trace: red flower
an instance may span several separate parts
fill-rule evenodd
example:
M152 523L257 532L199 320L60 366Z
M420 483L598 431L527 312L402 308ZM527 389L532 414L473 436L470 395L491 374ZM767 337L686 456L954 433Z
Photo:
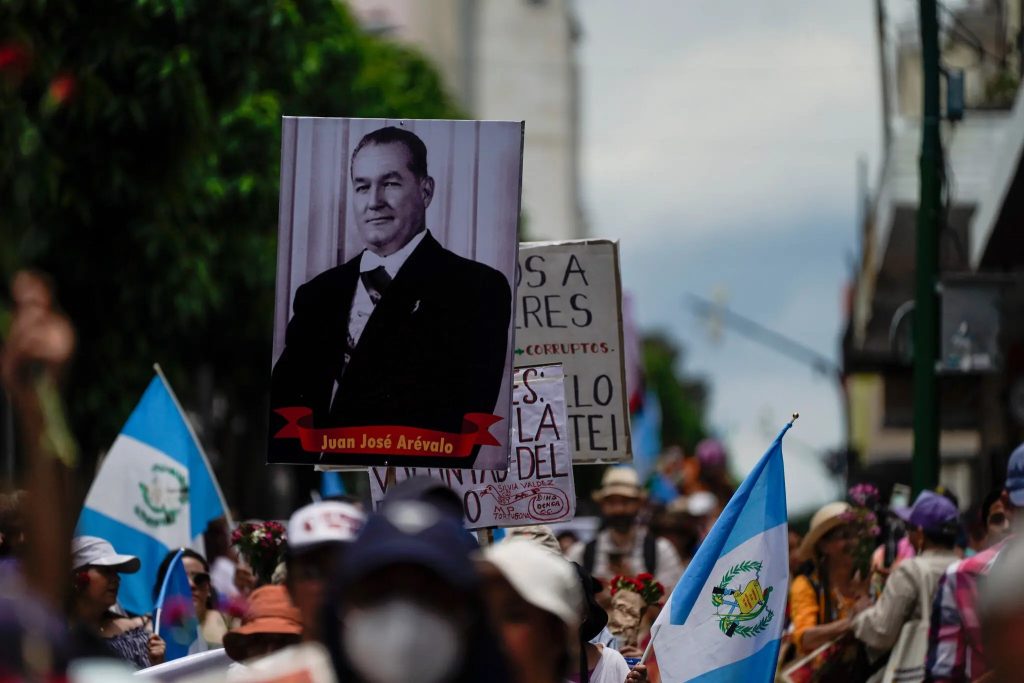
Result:
M222 600L219 606L221 612L231 617L237 618L241 618L246 615L248 608L247 601L241 596L235 596Z
M74 76L65 72L57 76L51 81L48 93L49 97L56 105L60 105L69 101L73 96L77 88L77 82Z
M22 44L14 42L0 43L0 71L19 79L27 73L31 62L31 54L26 46Z

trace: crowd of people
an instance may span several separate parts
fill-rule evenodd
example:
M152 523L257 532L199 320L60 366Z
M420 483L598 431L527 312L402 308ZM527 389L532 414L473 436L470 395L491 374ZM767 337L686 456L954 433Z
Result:
M600 522L594 535L540 526L509 528L501 541L465 530L461 498L434 479L414 477L390 488L379 509L368 512L362 500L345 498L316 501L295 511L284 526L275 521L242 523L230 536L223 521L210 528L203 548L173 548L155 570L154 599L172 571L184 572L197 631L188 651L198 658L219 650L231 662L219 680L258 680L270 662L301 660L310 647L319 649L333 680L373 683L409 682L612 683L659 680L656 659L647 659L653 622L733 492L724 451L719 443L706 440L690 457L671 456L645 481L629 466L608 467L593 500ZM853 487L848 500L829 503L815 513L806 532L790 527L790 589L777 677L785 681L1019 681L1024 667L1024 545L1013 537L1024 503L1024 444L1010 454L1004 482L966 519L949 489L922 492L910 506L885 508L870 485ZM61 366L70 353L69 329L38 281L22 280L17 294L31 324L11 329L0 373L29 437L29 491L0 494L0 681L106 681L163 670L174 631L159 631L160 615L127 613L118 601L121 577L142 569L129 541L71 534L63 467L75 457L47 414L45 374L21 370ZM263 557L247 556L241 537L258 538ZM85 675L84 662L112 665Z
M1004 486L986 496L972 518L960 515L957 498L950 490L922 491L910 507L881 508L874 499L829 503L815 513L805 536L791 534L791 580L786 648L779 667L790 681L1018 681L1024 668L1024 591L1019 580L1024 574L1024 553L1013 537L1015 512L1024 505L1024 444L1010 454Z
M306 642L319 643L328 651L339 681L402 682L406 681L615 682L646 680L645 666L630 667L607 633L608 616L596 598L603 585L581 566L566 560L552 531L545 527L529 527L485 548L465 529L456 497L434 480L413 479L395 488L378 513L368 515L351 500L321 500L295 511L287 525L287 545L270 582L240 580L245 608L234 614L217 597L205 556L188 548L181 554L201 630L202 649L221 646L235 663L226 673L231 680L245 680L261 658ZM66 613L50 615L42 604L19 596L19 548L33 541L17 531L18 506L8 499L0 523L5 561L4 599L13 606L7 634L23 645L36 636L24 614L39 611L48 625L46 666L61 674L73 660L103 657L120 660L132 669L144 669L164 662L165 640L154 632L153 615L128 615L117 605L120 576L140 571L140 559L100 537L82 536L73 538ZM0 680L31 678L38 663L26 657L25 648L7 647L0 663ZM169 553L157 572L157 588L162 582L177 551ZM632 490L614 488L614 495L640 498L639 486ZM243 577L254 575L242 563L236 571ZM678 573L678 557L667 568Z
M610 467L593 497L601 524L593 538L579 541L571 530L557 536L546 526L513 527L500 542L466 531L460 497L433 478L412 478L392 488L378 510L368 515L363 501L350 497L317 501L295 511L282 529L283 543L274 566L264 571L236 545L216 540L228 532L223 524L209 530L206 547L216 554L209 559L195 548L171 549L156 570L154 601L178 557L191 590L199 637L189 653L221 648L234 663L225 675L244 681L261 659L304 643L319 643L329 654L338 681L402 682L491 681L616 683L657 679L657 672L640 662L656 615L723 503L696 479L678 490L685 493L670 505L652 505L646 489L633 467ZM121 661L127 670L143 670L165 662L168 634L159 632L158 614L127 614L117 599L122 577L141 570L132 548L95 536L73 537L63 613L29 597L21 554L35 542L21 520L33 495L20 492L0 498L0 551L5 569L0 592L16 608L6 630L21 644L35 637L22 615L39 612L48 624L48 653L43 664L25 656L24 647L0 648L0 680L19 680L39 666L62 674L73 661L103 658ZM625 603L615 581L634 589L620 577L641 577L655 592ZM259 521L239 525L249 533L263 534Z

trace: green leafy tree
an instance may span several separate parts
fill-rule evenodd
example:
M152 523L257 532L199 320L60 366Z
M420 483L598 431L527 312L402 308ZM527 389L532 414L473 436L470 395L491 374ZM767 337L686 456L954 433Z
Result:
M705 419L706 387L702 381L682 374L683 351L666 334L656 333L645 336L642 341L642 350L646 382L656 395L660 404L662 419L662 447L681 446L687 453L693 453L697 443L708 435Z
M59 298L77 327L80 345L65 391L72 423L87 459L107 448L152 374L151 363L160 361L186 405L196 407L229 492L244 487L248 470L262 470L276 251L281 115L453 118L459 115L434 69L415 52L363 33L337 0L14 0L0 4L0 175L0 266L7 277L15 267L36 266L54 277Z

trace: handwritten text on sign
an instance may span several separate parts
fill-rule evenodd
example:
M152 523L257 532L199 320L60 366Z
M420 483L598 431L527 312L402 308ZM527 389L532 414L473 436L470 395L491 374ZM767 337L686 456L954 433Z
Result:
M423 468L396 468L396 482L415 476L429 476L440 480L462 497L467 528L520 526L569 520L575 515L575 495L572 472L572 458L567 440L564 374L559 364L517 369L514 377L512 423L512 455L508 471ZM374 508L378 507L387 489L387 468L370 468L370 485Z
M566 373L567 414L573 458L576 463L627 460L631 458L628 415L628 398L625 391L621 304L617 243L606 239L550 243L521 243L516 274L516 310L515 363L517 367L542 363L562 363Z

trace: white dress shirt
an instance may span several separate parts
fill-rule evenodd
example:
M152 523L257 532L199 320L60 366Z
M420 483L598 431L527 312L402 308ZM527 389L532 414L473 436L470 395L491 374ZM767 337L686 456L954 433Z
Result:
M362 252L360 260L360 274L371 271L382 265L393 280L411 254L424 238L428 231L424 229L411 239L407 244L397 251L387 256L380 256L367 249ZM360 338L370 317L374 310L374 304L360 276L357 284L348 320L348 341L349 349L354 349Z

